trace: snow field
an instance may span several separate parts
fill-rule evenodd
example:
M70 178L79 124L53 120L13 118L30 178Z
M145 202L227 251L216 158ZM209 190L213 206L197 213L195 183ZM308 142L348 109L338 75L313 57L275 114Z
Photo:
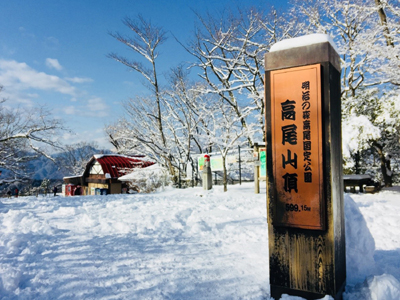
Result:
M252 186L229 193L218 192L218 188L209 192L204 192L200 189L172 190L163 193L147 195L117 195L80 197L16 198L5 200L0 217L0 232L1 238L0 251L0 291L5 299L79 299L216 299L237 298L260 299L268 293L268 260L265 211L265 196L252 194Z
M148 194L74 197L24 197L7 199L3 198L0 203L0 299L258 299L269 300L268 247L265 189L258 195L253 194L253 183L228 187L229 191L224 194L219 186L207 192L199 188L181 190L169 189L163 192ZM400 300L400 214L400 191L390 190L374 194L345 194L347 285L343 300ZM292 300L301 298L283 295L281 299ZM326 295L323 300L332 300Z

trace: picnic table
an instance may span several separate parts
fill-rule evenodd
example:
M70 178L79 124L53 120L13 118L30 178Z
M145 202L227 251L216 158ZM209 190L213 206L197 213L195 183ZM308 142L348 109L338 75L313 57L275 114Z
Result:
M372 180L372 176L368 175L360 175L356 174L354 175L343 175L344 186L344 190L346 191L346 187L350 187L350 192L355 192L355 187L358 185L360 193L364 191L363 185L370 186L374 186L374 181Z

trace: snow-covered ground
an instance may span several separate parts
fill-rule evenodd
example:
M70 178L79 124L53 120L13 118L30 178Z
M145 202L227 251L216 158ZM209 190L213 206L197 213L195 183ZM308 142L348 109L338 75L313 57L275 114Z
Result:
M219 185L211 191L204 191L200 188L180 190L173 189L153 194L120 195L73 197L38 197L2 198L0 206L0 299L269 299L268 251L265 194L254 195L252 182L242 185L230 186L226 194ZM400 191L383 191L376 194L366 194L346 195L346 213L348 284L344 298L349 300L362 299L400 299ZM285 296L282 299L299 299Z

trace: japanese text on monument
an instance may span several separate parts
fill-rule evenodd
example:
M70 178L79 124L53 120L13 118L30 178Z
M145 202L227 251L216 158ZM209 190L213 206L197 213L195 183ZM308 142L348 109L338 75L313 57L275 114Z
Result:
M322 184L323 180L322 157L321 91L320 65L307 66L271 72L271 79L272 97L271 101L272 109L272 136L273 150L272 157L274 166L273 171L276 188L277 210L276 224L305 228L322 228L321 218Z

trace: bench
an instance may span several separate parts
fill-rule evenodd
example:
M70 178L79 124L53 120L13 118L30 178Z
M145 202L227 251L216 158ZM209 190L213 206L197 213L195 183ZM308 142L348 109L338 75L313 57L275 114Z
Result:
M375 184L370 175L343 175L344 186L344 190L346 193L346 187L350 187L350 192L355 192L355 187L359 187L359 192L364 192L364 185L369 186L374 186ZM368 192L370 192L370 189L368 189Z

